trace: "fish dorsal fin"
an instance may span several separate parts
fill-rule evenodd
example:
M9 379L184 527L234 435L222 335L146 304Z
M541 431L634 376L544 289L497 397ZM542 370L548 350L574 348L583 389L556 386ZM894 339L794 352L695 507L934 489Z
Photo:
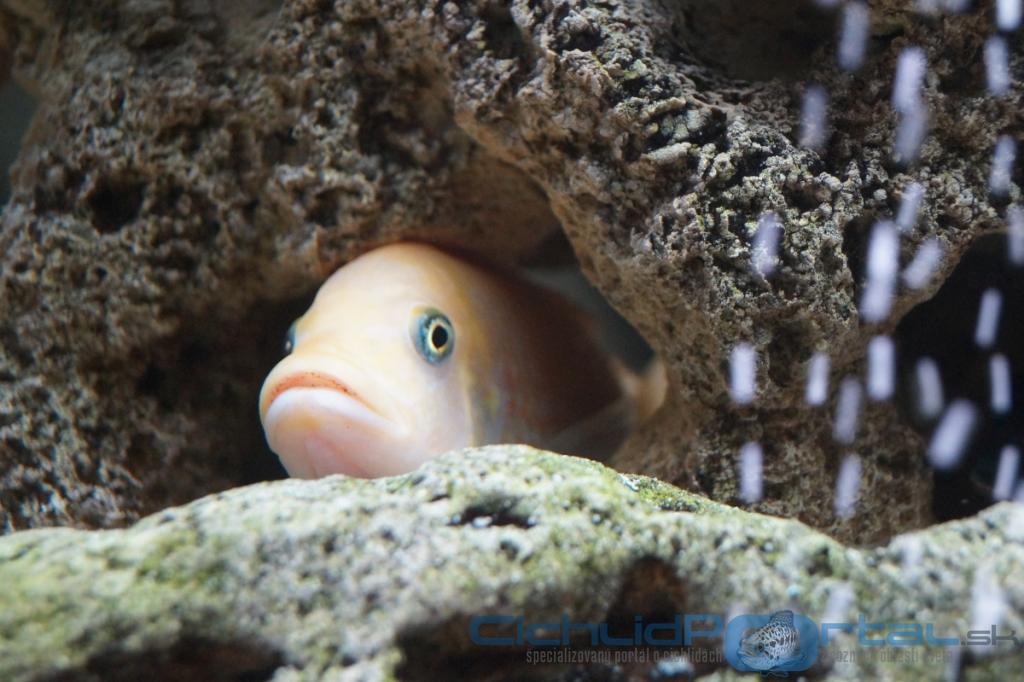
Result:
M793 626L793 611L788 610L774 612L771 616L768 625Z
M575 455L603 461L611 457L622 443L635 424L635 406L630 396L624 396L569 426L545 440L544 447L554 452Z

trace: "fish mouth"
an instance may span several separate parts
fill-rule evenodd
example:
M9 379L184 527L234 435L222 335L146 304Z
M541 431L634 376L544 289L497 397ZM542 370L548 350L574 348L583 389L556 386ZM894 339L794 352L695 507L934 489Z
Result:
M767 657L764 651L757 651L755 644L745 641L741 641L737 654L740 658L742 662L752 667L757 667L766 663Z
M404 430L394 421L384 417L348 385L334 377L316 372L302 372L286 377L272 386L262 400L261 416L267 441L291 476L301 478L316 478L337 473L364 478L370 478L406 472L395 453L401 451L406 442Z
M329 389L337 392L363 404L368 409L379 414L363 397L344 382L326 373L313 371L305 371L292 374L276 382L273 387L261 398L260 415L267 415L271 406L277 398L287 391L294 389Z

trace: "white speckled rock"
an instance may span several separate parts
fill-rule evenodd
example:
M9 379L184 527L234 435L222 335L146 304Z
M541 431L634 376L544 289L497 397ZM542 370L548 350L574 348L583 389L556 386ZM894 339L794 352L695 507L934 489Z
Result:
M156 514L127 529L111 531L29 530L0 539L0 676L13 682L32 679L175 679L202 671L210 679L449 679L469 674L501 679L559 679L570 673L565 667L525 665L524 650L504 650L498 658L469 642L468 620L475 613L525 614L530 620L558 619L564 610L580 622L679 612L763 612L785 607L820 618L830 593L848 582L855 598L845 616L935 623L939 634L966 629L975 570L984 563L1003 587L1007 604L1005 628L1024 629L1024 508L1005 503L971 520L942 525L873 550L849 549L802 524L732 509L643 477L626 477L595 463L519 447L494 447L450 453L411 475L371 482L334 477L317 481L289 480L237 489ZM932 679L935 665L862 664L817 670L827 679ZM1021 652L1004 649L970 664L971 678L1008 679L1024 662ZM574 679L633 679L651 672L646 666L610 668L597 665L576 669ZM920 552L918 567L904 571L900 565L910 544ZM726 671L698 666L699 671L733 679Z

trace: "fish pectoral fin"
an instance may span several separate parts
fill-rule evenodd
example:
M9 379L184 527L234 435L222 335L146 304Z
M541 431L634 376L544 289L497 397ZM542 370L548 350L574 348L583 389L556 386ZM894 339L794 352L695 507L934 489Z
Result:
M614 454L635 425L635 407L629 396L624 396L548 438L544 444L545 448L554 452L581 456L602 461L606 460Z
M658 358L653 359L645 370L639 375L626 368L618 359L610 358L611 365L622 389L622 397L555 434L545 442L545 447L555 452L578 455L601 461L605 461L614 455L629 434L655 412L664 401L667 389L667 379L664 363Z
M640 373L636 373L616 358L609 359L613 370L624 392L633 404L634 426L641 424L653 415L664 402L668 387L667 373L664 362L656 355Z

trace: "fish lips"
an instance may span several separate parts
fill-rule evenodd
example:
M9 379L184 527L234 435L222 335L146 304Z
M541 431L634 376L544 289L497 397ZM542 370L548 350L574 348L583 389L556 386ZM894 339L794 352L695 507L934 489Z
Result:
M334 381L327 383L318 378L314 381L285 380L268 395L262 419L268 443L292 477L315 478L337 473L364 478L370 478L405 473L415 467L404 457L408 442L406 431L395 422L384 417L344 384Z
M319 388L330 389L349 396L369 406L366 400L346 383L327 373L320 371L296 369L279 378L275 378L286 361L280 364L271 375L272 379L265 385L260 397L260 414L265 417L269 412L269 408L280 395L291 389L304 389Z

